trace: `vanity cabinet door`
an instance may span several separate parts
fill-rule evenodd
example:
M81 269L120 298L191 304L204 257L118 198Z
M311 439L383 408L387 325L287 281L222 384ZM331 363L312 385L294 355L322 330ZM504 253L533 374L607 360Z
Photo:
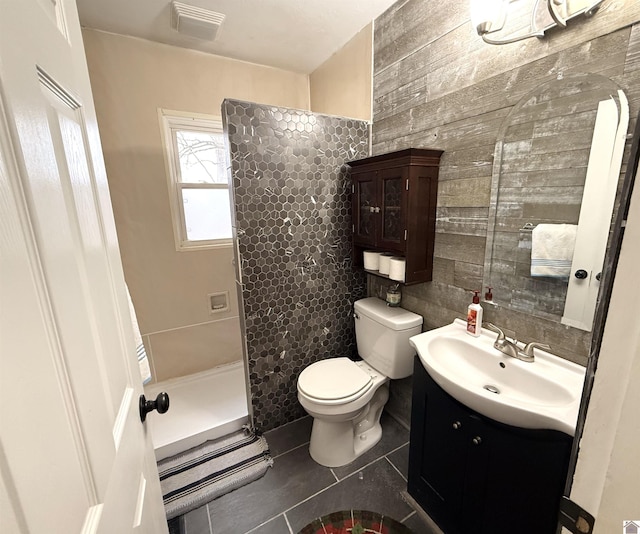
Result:
M463 494L465 490L465 477L469 439L468 428L470 424L466 411L461 409L455 402L440 393L428 376L417 356L414 371L408 485L409 492L447 533L456 531L450 518L462 515Z
M467 427L465 438L466 469L464 475L461 510L459 514L455 514L457 524L463 532L462 526L469 528L472 533L484 533L485 511L487 499L486 490L488 477L490 473L487 469L487 463L490 455L493 439L481 418L469 411L465 407ZM432 383L439 391L441 395L453 400L429 378Z
M484 463L483 506L475 512L480 515L482 528L476 531L488 534L511 533L514 525L522 525L517 532L536 534L554 534L556 530L558 509L563 492L568 466L572 441L571 437L556 431L520 429L485 420L483 433L487 454Z

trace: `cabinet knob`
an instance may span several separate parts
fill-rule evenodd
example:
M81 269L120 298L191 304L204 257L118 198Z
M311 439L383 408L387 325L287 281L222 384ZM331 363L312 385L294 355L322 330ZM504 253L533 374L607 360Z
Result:
M477 436L473 438L472 441L474 445L480 445L482 442L482 440L480 436Z
M375 213L380 213L381 209L380 207L375 207Z
M459 421L455 421L452 426L456 430L460 429L462 425L461 424Z

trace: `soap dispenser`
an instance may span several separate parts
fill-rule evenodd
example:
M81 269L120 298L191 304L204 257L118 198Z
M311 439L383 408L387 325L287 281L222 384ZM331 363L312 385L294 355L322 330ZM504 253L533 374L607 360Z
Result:
M476 337L480 335L481 331L482 323L483 309L480 305L479 291L474 291L474 294L472 302L468 307L467 318L467 333Z

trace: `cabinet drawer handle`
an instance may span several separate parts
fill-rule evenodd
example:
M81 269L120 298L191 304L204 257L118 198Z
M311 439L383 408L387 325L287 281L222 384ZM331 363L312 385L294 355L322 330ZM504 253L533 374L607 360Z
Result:
M473 438L472 441L474 445L480 445L482 442L482 440L480 436L477 436Z
M462 425L461 424L459 421L455 421L452 426L456 430L460 429Z

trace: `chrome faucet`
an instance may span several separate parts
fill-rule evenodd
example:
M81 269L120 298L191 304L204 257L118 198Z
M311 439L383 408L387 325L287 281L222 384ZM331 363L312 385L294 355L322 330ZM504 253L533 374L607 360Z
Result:
M523 361L534 361L534 348L538 348L549 351L552 348L548 344L537 342L531 342L526 344L522 353L524 357L529 358Z
M520 349L517 345L517 340L511 341L506 338L503 331L498 327L490 323L485 323L485 326L490 330L495 332L499 335L494 343L494 348L507 355L529 363L534 362L535 357L533 349L538 348L546 350L551 350L550 346L544 343L536 342L531 342L525 345L524 349Z
M494 348L507 355L518 359L520 350L517 346L517 340L511 341L507 339L504 333L500 328L496 326L491 323L485 323L485 326L490 330L498 334L498 336L494 343Z

